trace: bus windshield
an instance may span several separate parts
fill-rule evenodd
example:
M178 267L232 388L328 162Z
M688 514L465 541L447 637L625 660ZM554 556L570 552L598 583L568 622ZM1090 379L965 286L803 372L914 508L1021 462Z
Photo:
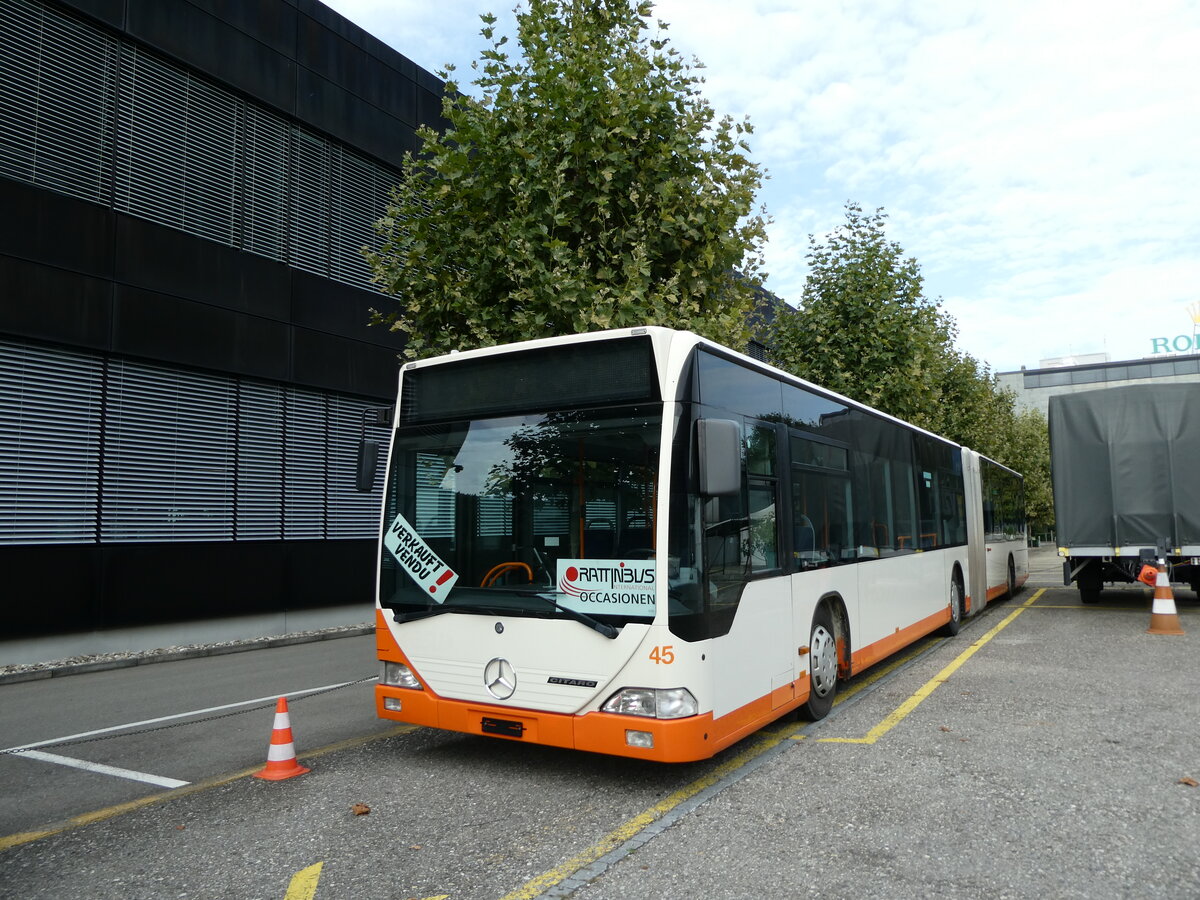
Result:
M443 612L574 618L607 631L633 621L650 622L655 611L654 510L662 413L657 403L608 408L564 411L401 426L395 434L386 493L379 602L402 622Z

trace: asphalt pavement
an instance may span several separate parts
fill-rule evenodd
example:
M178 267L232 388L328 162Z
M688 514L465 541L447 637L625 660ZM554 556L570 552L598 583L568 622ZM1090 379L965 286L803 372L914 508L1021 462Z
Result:
M349 898L465 898L826 897L1195 898L1200 892L1200 710L1200 604L1188 590L1175 593L1184 636L1148 635L1150 591L1136 585L1105 591L1099 604L1084 606L1061 582L1061 567L1049 548L1031 554L1031 581L1015 599L994 604L953 639L930 639L850 682L830 717L819 723L782 721L704 763L665 766L421 729L389 727L371 735L356 711L341 728L360 732L352 746L304 744L300 758L313 772L281 783L242 777L234 764L254 749L221 758L226 776L175 790L147 790L133 802L0 838L0 898ZM313 712L294 724L334 736ZM353 707L365 698L348 694L330 707ZM62 678L67 683L117 673ZM14 788L0 767L0 788Z

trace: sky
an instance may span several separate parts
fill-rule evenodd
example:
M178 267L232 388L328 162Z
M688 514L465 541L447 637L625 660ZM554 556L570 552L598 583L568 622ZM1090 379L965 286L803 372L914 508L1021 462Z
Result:
M1195 344L1200 318L1200 3L1195 0L991 0L659 0L653 18L667 22L671 47L703 64L703 94L717 114L750 119L752 156L767 176L757 198L771 220L764 255L765 287L794 305L802 299L810 243L844 224L847 201L888 214L886 235L920 264L927 298L937 299L958 324L958 347L999 372L1036 367L1045 359L1107 353L1111 360L1136 359ZM512 0L323 0L327 4L431 73L452 62L465 90L484 44L479 15L496 13L498 33L515 35Z

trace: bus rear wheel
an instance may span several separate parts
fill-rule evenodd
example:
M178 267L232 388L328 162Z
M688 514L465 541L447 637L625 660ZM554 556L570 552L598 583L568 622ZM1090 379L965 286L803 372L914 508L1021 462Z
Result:
M1008 559L1007 574L1007 597L1010 601L1015 598L1017 592L1015 570L1015 563L1011 554Z
M822 604L814 614L809 643L809 669L810 685L809 698L800 710L801 717L813 721L823 719L832 708L838 685L839 653L832 615L827 605Z
M961 629L965 610L965 594L962 581L957 571L954 572L950 588L950 599L949 603L951 616L950 620L940 629L941 635L951 637L957 635Z

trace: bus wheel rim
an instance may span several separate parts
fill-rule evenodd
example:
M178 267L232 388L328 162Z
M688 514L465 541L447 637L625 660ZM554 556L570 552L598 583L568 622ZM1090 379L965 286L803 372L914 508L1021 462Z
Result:
M818 625L813 631L811 643L812 665L812 690L818 696L823 697L830 693L836 683L837 665L837 652L835 639L824 626Z

